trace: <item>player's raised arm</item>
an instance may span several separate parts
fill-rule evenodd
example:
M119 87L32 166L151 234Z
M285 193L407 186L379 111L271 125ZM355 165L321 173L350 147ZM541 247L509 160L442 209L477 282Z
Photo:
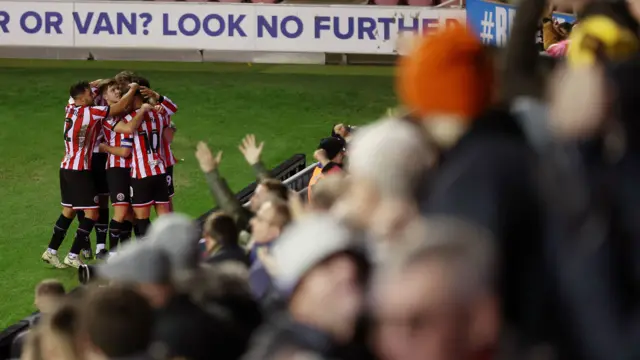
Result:
M121 97L120 101L110 107L110 116L116 116L124 114L133 101L136 93L140 86L136 83L131 83L129 86L129 91L125 95Z
M176 114L178 110L178 106L167 97L162 95L147 87L141 86L140 89L142 95L149 99L151 99L155 102L156 106L160 106L164 111L165 114L169 116Z
M143 104L141 108L136 112L135 116L128 115L124 118L128 121L124 122L122 121L117 123L114 129L117 132L127 134L131 134L135 132L139 127L145 117L146 113L154 108L149 104Z

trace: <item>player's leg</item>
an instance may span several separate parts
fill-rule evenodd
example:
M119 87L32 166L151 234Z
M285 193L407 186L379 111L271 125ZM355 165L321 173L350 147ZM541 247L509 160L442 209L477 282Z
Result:
M101 257L105 257L108 253L106 249L106 242L108 233L109 213L109 191L106 172L106 163L108 157L106 153L94 153L92 159L92 169L91 171L95 188L98 193L100 209L99 210L99 216L95 226L96 234L96 258L97 254L102 252ZM82 252L85 259L91 259L91 245L89 240Z
M110 213L109 208L109 196L99 195L99 216L95 226L96 230L96 255L102 251L104 254L106 251L106 244L108 233ZM91 247L89 243L89 250L91 250Z
M105 252L99 253L95 257L99 259L106 259L106 255L116 252L125 224L124 223L126 217L129 211L130 205L130 173L129 169L123 168L111 168L107 170L108 186L110 190L110 197L114 212L113 216L109 224L109 252L105 254Z
M167 167L167 171L166 176L168 189L169 197L169 211L173 213L173 204L172 200L175 193L174 182L174 177L173 172L174 166L169 166L171 167Z
M83 264L78 255L86 244L87 240L91 233L99 217L99 201L90 171L75 171L73 174L73 180L72 182L74 190L72 197L72 206L74 210L84 210L85 215L76 232L74 240L69 253L63 262L67 265L77 268Z
M152 187L154 190L154 198L156 214L159 216L170 213L171 211L170 199L169 194L169 182L166 174L162 175L152 176L153 182Z
M133 227L134 215L132 207L130 206L128 210L128 212L123 223L123 226L121 231L120 240L120 245L124 244L130 240Z
M60 169L59 174L61 196L62 212L55 224L53 228L53 233L47 249L41 256L42 260L52 265L57 268L64 268L66 267L59 259L57 255L58 250L64 240L68 229L73 220L76 215L75 211L71 207L71 200L70 195L72 190L68 183L67 174L68 170Z
M136 233L136 238L138 239L144 237L150 225L150 220L151 206L154 205L153 192L153 178L151 177L140 179L131 179L131 201L136 221L136 225L140 234Z

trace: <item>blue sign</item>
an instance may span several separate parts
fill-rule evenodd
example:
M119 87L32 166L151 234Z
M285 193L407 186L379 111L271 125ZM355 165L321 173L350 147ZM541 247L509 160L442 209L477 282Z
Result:
M502 46L506 45L507 40L513 26L516 10L515 6L505 4L479 0L467 0L466 4L467 18L467 22L485 45ZM576 18L572 15L557 13L552 16L560 22L574 22Z

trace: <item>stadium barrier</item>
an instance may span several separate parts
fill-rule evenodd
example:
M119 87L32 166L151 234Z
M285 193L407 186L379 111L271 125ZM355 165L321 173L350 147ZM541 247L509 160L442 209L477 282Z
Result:
M0 0L0 57L117 60L220 61L243 62L294 63L325 63L337 57L343 63L349 63L349 55L382 57L386 62L397 54L397 41L403 32L424 32L435 31L441 27L466 24L465 10L402 6L246 4L171 2L69 1L14 1Z

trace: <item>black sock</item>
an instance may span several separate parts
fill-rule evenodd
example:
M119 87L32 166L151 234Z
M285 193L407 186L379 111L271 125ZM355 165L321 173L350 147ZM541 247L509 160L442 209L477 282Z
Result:
M78 254L86 245L85 245L88 241L89 236L96 222L95 220L85 217L78 228L71 248L70 253L74 254Z
M151 224L150 220L148 219L138 219L137 225L139 233L140 233L140 238L144 237L146 234L148 229ZM136 237L138 240L138 235L136 232Z
M109 250L114 253L117 249L118 244L122 233L122 229L124 225L124 224L112 219L109 225Z
M136 238L139 238L143 236L140 230L139 224L139 220L135 220L137 221L133 224L133 231L135 235Z
M48 247L53 250L58 250L66 235L68 229L73 220L73 218L70 219L61 214L56 223L53 230L53 234Z
M85 218L85 214L83 210L79 210L76 212L76 216L79 224L83 222L81 221Z
M133 224L129 221L124 221L122 224L120 235L120 244L123 244L129 241L131 237L131 233L133 226Z
M109 209L102 209L102 207L99 211L99 216L98 220L95 225L97 244L106 244L107 235L108 229L109 213Z

